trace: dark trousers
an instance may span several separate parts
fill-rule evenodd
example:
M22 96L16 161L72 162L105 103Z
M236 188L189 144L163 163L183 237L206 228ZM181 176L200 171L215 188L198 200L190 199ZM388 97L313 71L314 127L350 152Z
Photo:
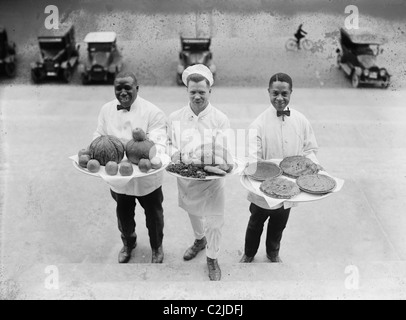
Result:
M269 218L267 229L266 244L266 251L268 256L274 256L278 255L283 231L285 229L290 213L290 209L278 208L280 209L270 210L264 209L252 203L251 204L249 209L251 214L246 232L245 243L245 255L249 257L254 257L258 250L260 244L260 240L265 222Z
M118 194L111 190L111 194L113 198L117 203L116 211L117 215L118 225L124 245L131 246L135 244L137 237L135 231L136 224L135 221L135 216L136 198L143 208L146 216L146 224L149 235L151 248L156 250L162 245L163 237L164 219L162 203L163 199L162 187L160 187L146 196L131 196L123 194Z

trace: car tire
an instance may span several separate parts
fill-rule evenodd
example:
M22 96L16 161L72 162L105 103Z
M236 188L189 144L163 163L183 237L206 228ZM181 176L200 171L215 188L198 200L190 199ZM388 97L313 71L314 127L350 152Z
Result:
M385 89L389 88L390 84L390 78L389 78L384 82L383 87Z
M182 76L181 74L177 74L176 78L176 82L178 86L180 86L184 85L183 83Z
M68 66L66 69L63 69L62 74L62 79L65 83L69 83L72 79L73 74L72 69L72 68Z
M355 69L352 73L351 78L351 83L353 88L358 88L360 84L359 76L356 74Z
M82 74L81 77L82 84L85 85L89 84L90 81L89 81L88 77L84 74Z
M43 70L38 70L39 69L35 70L31 70L31 77L32 81L36 84L41 82L45 78L45 74Z
M341 63L342 55L341 54L337 54L337 67L340 71L341 67Z
M16 74L16 64L13 62L9 62L11 63L7 63L4 65L4 69L7 76L10 77L10 78L15 76Z
M119 73L108 73L107 76L107 83L110 84L114 84L114 83L116 76Z

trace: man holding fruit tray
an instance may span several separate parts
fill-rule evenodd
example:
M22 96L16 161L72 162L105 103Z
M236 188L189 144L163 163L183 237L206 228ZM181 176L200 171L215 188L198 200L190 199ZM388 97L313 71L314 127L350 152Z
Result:
M126 152L128 159L120 164L123 169L125 164L135 163L128 154L129 141L134 142L133 138L135 134L145 134L157 153L164 153L166 149L167 136L166 119L165 114L156 106L138 95L139 87L135 75L131 72L120 72L114 82L114 87L116 99L107 103L102 107L98 119L98 125L93 138L95 139L101 136L113 136L119 139L127 147ZM151 263L162 263L164 258L162 245L163 237L164 219L162 203L163 199L162 189L163 171L131 179L128 183L120 187L111 187L111 195L117 204L116 209L118 224L124 246L120 251L118 259L119 263L126 263L130 260L132 251L137 245L137 236L135 232L135 209L137 200L144 210L152 251Z

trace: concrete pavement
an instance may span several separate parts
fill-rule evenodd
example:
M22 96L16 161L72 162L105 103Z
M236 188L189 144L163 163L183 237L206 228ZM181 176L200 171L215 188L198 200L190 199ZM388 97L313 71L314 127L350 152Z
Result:
M345 279L344 268L349 265L365 266L368 279L380 278L373 288L368 284L352 298L392 297L404 294L404 275L393 264L402 265L406 256L406 219L404 215L406 182L405 102L406 92L375 89L297 89L292 94L291 107L304 113L312 123L320 146L319 160L330 173L347 181L342 191L322 201L305 204L293 209L283 240L281 254L285 266L314 276L314 283L301 285L296 273L281 273L292 288L298 283L297 290L278 291L281 298L332 297L349 298L340 286ZM44 266L55 265L69 271L62 283L78 284L79 288L99 288L95 297L106 297L114 282L114 278L101 280L96 277L82 278L84 287L75 281L75 270L86 270L91 275L93 269L113 267L111 274L126 272L116 266L117 254L121 246L112 200L107 186L99 179L84 175L74 169L67 158L90 142L101 105L114 97L111 86L70 86L54 84L41 86L11 85L0 88L1 121L5 124L3 137L7 162L0 173L5 180L4 201L2 205L2 263L10 287L9 294L18 298L49 297L43 290ZM171 286L166 297L189 299L194 297L210 298L210 289L199 294L183 282L171 283L169 276L177 270L191 280L206 282L204 254L188 263L182 261L183 251L194 241L187 215L177 207L176 179L166 174L163 185L165 200L165 265L160 267L149 266L150 251L143 213L138 207L136 215L139 244L130 262L135 274L141 270L155 274L152 283L147 276L145 286L152 285L145 297L154 298L161 282ZM261 263L266 261L263 239L256 261L254 279L250 275L253 270L238 264L243 250L245 230L249 215L245 191L235 175L227 180L226 224L220 261L226 271L225 283L215 287L230 286L219 298L238 298L231 288L246 288L241 282L252 280L260 292L251 296L267 298L267 291L261 281L276 283L281 267ZM233 129L244 128L269 105L266 89L234 87L214 87L211 102L228 115ZM174 87L140 87L140 95L156 104L168 114L187 103L185 89ZM318 262L333 273L337 290L326 293L324 280L311 272ZM54 297L80 297L79 291L60 292ZM133 288L131 298L142 298L141 293ZM385 268L373 267L387 263ZM157 267L162 273L154 273Z

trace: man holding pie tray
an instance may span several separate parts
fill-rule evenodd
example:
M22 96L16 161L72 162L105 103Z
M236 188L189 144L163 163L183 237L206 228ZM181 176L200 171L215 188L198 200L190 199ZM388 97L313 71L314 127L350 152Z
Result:
M254 164L254 168L247 167L246 172L251 178L256 179L264 178L261 187L261 191L271 197L282 199L288 199L300 193L299 187L293 182L279 176L284 172L276 165L265 161L275 159L289 159L284 162L287 168L291 167L290 157L299 156L310 161L315 166L304 164L305 169L315 173L321 168L316 157L318 146L313 130L309 122L303 114L293 109L288 108L293 87L291 77L284 73L276 73L270 78L268 90L271 106L258 117L250 126L250 130L256 130L256 134L249 138L249 150L250 162ZM251 203L249 209L251 214L246 231L244 254L240 262L245 263L252 262L258 250L265 222L268 221L266 240L266 251L268 259L272 262L282 262L279 256L280 245L283 232L286 226L293 203L283 203L271 208L262 196L249 192L248 199ZM263 172L271 172L274 179L265 179Z

